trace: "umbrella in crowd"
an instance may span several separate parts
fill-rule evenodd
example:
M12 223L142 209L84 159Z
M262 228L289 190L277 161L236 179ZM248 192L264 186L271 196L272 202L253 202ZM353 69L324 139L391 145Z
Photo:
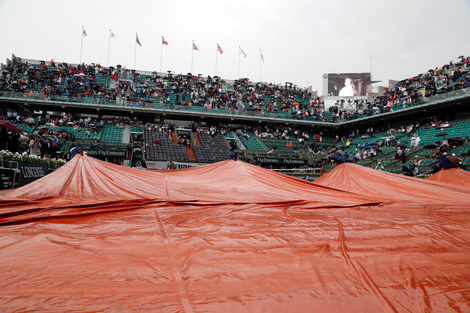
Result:
M357 146L358 149L366 149L366 146L362 145Z
M463 144L463 139L456 137L452 138L448 138L450 139L448 140L450 144L453 144L458 145Z
M432 143L429 143L425 145L424 148L427 149L433 149L437 148L437 145Z
M395 146L403 148L407 148L407 145L404 143L399 143Z
M19 133L19 129L14 125L10 122L5 120L0 120L0 125L4 126L5 127L11 131L15 133Z
M434 136L437 137L441 137L446 136L449 134L446 132L442 132L438 133Z

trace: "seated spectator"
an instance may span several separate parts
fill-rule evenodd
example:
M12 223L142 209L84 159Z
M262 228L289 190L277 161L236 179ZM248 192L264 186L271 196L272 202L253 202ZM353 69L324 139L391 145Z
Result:
M447 151L449 147L449 143L447 139L446 138L445 136L441 141L439 147L440 152L445 152Z
M277 155L277 147L273 147L270 151L267 152L267 154L272 154Z
M375 167L376 170L384 171L385 170L383 164L382 166L381 162L377 162L377 165Z
M395 159L397 159L402 160L402 164L406 163L405 152L400 148L402 147L397 147L397 150L395 155Z
M419 172L418 166L421 164L422 160L420 160L418 156L416 156L414 161L412 165L410 167L411 172L412 170L413 176L416 176Z

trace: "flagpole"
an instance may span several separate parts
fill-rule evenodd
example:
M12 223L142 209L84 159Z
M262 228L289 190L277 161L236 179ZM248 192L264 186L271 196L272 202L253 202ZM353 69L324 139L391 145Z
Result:
M163 47L164 41L163 43L164 39L162 35L161 51L160 58L160 72L162 72L162 55Z
M108 53L107 66L109 67L110 52L110 48L111 34L111 29L109 29L110 34L109 32L108 47Z
M82 51L83 41L83 37L84 27L82 26L81 41L80 56L80 60L79 64L83 63L82 62Z
M238 80L240 77L240 60L241 48L239 45L239 50L238 65Z
M262 52L260 48L260 83L262 80Z
M134 63L134 71L136 68L136 58L137 44L137 37L138 39L137 34L136 32L135 48L135 52Z
M218 48L218 44L217 42L216 52L215 67L215 77L217 74L217 60Z
M192 40L191 51L192 51L191 60L191 74L193 74L193 60L194 44L194 40Z

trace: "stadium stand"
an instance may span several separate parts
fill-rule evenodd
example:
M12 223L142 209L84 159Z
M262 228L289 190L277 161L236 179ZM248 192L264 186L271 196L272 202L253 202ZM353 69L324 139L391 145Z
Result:
M280 85L250 82L247 78L228 82L218 77L167 74L131 71L121 67L112 67L106 68L99 65L79 65L31 60L14 57L10 64L2 66L2 75L0 83L0 91L11 97L25 97L58 101L165 109L173 109L194 112L216 111L217 114L254 116L285 119L316 121L331 123L347 121L400 110L434 101L440 101L444 95L469 87L468 58L458 63L441 67L399 82L393 88L365 103L361 102L356 110L346 110L333 106L325 111L323 102L306 90L290 84ZM438 89L434 81L441 82ZM466 91L462 96L469 96ZM454 93L457 98L461 93Z
M113 143L121 143L122 141L123 128L122 126L118 126L114 124L106 124L103 128L100 140L104 142Z
M453 109L452 104L470 99L468 58L464 58L454 64L449 64L398 82L381 95L359 102L356 109L346 109L334 105L325 110L324 102L311 92L288 83L283 85L255 82L245 79L230 81L218 77L135 71L118 66L106 68L96 64L81 65L24 59L13 56L2 68L0 75L0 97L4 117L13 122L28 136L40 134L47 141L57 138L60 150L66 151L78 144L97 149L129 150L129 133L139 134L142 141L134 141L135 145L142 144L145 157L150 160L196 161L206 163L227 159L230 144L234 143L242 160L254 162L254 157L265 156L303 159L312 166L323 166L329 170L334 164L330 158L330 151L342 149L347 155L360 153L361 159L355 162L364 166L373 167L380 161L386 171L401 173L403 165L410 166L415 156L419 156L421 168L430 170L434 164L432 150L424 147L436 145L439 150L443 139L450 141L446 153L462 157L462 164L468 164L469 147L466 139L470 132L470 118L464 106ZM170 112L176 123L183 114L203 127L220 123L220 119L228 115L230 121L237 118L228 132L218 126L216 137L202 132L193 133L184 145L179 143L176 132L171 138L163 131L142 127L142 122L149 122L145 115L153 112ZM394 158L397 144L402 146L408 159L404 163ZM452 113L435 110L424 114L430 105L446 105ZM99 110L104 108L126 122L122 123L111 117L103 117ZM81 122L88 115L81 109L86 104L86 110L95 110L93 121ZM128 119L136 109L145 109L139 118ZM387 122L378 123L370 118L384 116ZM201 121L202 116L213 116L212 120ZM288 121L286 127L274 121ZM48 110L37 113L45 104ZM48 116L48 111L53 111L56 116ZM457 119L461 109L465 115ZM407 112L415 112L410 119ZM276 155L269 154L276 147ZM166 118L160 116L163 125Z
M266 151L265 147L263 145L260 141L257 136L253 135L255 134L251 132L244 132L243 135L239 136L240 139L245 146L247 150Z
M171 138L167 132L164 132L153 129L150 127L146 127L144 131L145 149L146 154L145 155L146 159L151 160L166 160L189 161L188 156L183 146L178 144L173 144Z
M215 162L222 161L228 159L229 148L223 139L220 133L217 133L213 135L206 133L200 132L196 134L200 141L201 145L199 146L197 145L193 146L193 149L198 161L203 162Z

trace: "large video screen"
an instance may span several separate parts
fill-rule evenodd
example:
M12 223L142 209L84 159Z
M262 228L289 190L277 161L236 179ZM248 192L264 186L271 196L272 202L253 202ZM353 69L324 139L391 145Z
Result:
M371 90L371 73L342 73L336 74L330 73L332 74L324 74L324 80L327 85L327 96L338 97L347 97L366 96Z

